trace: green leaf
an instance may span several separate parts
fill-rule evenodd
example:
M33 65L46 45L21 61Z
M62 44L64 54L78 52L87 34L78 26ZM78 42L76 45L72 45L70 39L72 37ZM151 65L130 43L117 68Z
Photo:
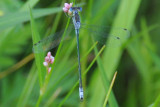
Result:
M28 0L23 6L20 11L23 11L28 9L28 5L29 6L32 8L41 0Z
M4 16L0 17L0 23L1 21L0 26L0 31L10 27L14 26L18 24L21 24L27 21L29 21L30 18L29 13L28 11L19 11L21 12L17 12L10 14L8 14ZM58 8L53 8L37 9L33 10L33 14L34 18L38 18L52 14L62 11L62 7L56 7Z
M28 102L30 95L31 97L32 91L38 76L35 63L32 65L32 67L27 78L27 80L24 87L23 92L22 91L20 98L19 96L19 100L17 104L17 107L25 107L27 104L27 100Z
M160 105L160 94L156 99L154 103L151 107L159 107Z
M105 90L106 91L110 90L109 89L109 85L110 83L108 77L107 77L105 72L104 65L102 62L101 58L98 56L97 60L98 66L101 76ZM111 94L109 100L109 104L113 106L114 107L118 107L118 104L114 95L113 91L111 91ZM98 54L98 50L96 46L94 49L96 56Z
M42 87L44 79L44 72L46 72L45 67L43 65L44 57L44 53L38 53L40 54L36 53L35 52L35 57L36 63L38 70L39 79L40 87ZM36 25L34 20L33 17L31 9L30 10L30 16L31 24L32 36L33 44L37 43L40 39L39 33L38 33Z

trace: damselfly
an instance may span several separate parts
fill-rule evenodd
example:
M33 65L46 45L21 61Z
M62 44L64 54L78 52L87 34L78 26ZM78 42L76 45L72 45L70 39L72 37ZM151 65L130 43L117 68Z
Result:
M90 25L82 24L80 21L79 11L83 10L82 9L81 7L71 7L70 10L71 13L72 11L72 16L71 16L73 24L73 26L69 27L67 32L66 35L69 35L70 31L73 27L75 30L75 31L77 42L77 47L78 61L79 67L78 65L79 75L79 95L81 100L83 100L83 89L82 85L81 68L80 60L79 43L79 30L84 30L88 31L87 35L86 36L90 35L97 41L104 43L108 40L112 41L110 42L109 42L107 46L110 47L114 47L121 46L121 43L130 36L128 30L123 28L115 28L103 26ZM36 53L47 51L55 47L59 44L61 40L61 36L63 35L64 31L60 31L62 32L55 33L55 34L44 39L35 44L34 44L33 48L33 52Z

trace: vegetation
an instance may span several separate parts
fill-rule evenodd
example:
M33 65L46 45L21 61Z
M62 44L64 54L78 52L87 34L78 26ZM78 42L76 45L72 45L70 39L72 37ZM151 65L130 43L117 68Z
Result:
M116 107L120 106L125 107L160 107L160 59L159 52L160 54L159 21L160 17L159 10L160 1L156 0L93 0L35 0L1 0L0 3L0 107L32 107L36 106L45 107L55 107L59 106L72 107L99 107L103 106ZM70 18L65 15L62 9L65 2L71 3L72 1L74 6L78 5L83 8L80 14L82 23L95 25L95 28L99 30L103 30L97 27L96 25L109 26L111 27L107 33L114 33L115 28L127 28L126 35L119 32L114 35L121 37L120 38L121 44L117 45L117 43L111 39L108 39L102 44L89 36L91 32L83 31L80 32L80 46L81 64L84 93L84 100L82 103L79 98L78 85L78 67L76 41L76 37L73 30L67 38L66 36L72 22ZM50 74L47 72L45 67L43 64L47 51L37 53L33 53L32 48L35 43L44 38L57 32L62 31L63 28L64 30L60 44L55 48L50 50L55 58Z

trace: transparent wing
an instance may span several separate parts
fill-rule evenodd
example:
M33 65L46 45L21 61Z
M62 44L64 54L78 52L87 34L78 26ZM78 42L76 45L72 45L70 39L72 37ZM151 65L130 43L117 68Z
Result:
M123 28L116 28L107 26L103 26L91 25L81 24L81 27L80 32L81 30L83 34L83 31L88 33L86 33L87 35L85 36L89 35L93 37L94 41L98 41L100 44L104 44L108 46L106 47L117 47L122 45L122 43L130 37L130 33L127 29Z
M34 44L32 49L34 53L39 53L43 52L48 51L58 46L61 41L61 38L64 32L64 30L61 30L61 31L47 37ZM69 34L70 34L72 29L73 29L71 25L67 30L65 34L66 34L64 40L66 40L70 38Z
M101 44L106 44L107 41L110 41L107 44L108 47L114 47L121 46L122 42L128 38L129 38L130 35L128 30L123 28L115 28L106 26L102 26L92 25L81 24L80 33L80 35L81 37L83 32L86 36L92 36L94 40L99 42ZM60 41L61 43L61 38L64 32L64 30L61 31L45 38L41 40L35 44L33 46L33 51L34 53L38 53L48 51L54 48L59 45ZM65 37L65 41L66 40L70 38L69 34L71 33L72 30L72 34L75 30L74 31L74 26L72 23L67 30Z

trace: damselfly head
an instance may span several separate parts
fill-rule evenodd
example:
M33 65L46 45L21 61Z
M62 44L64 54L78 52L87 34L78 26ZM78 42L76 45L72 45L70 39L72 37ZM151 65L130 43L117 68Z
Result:
M82 11L82 7L72 7L68 10L72 12L77 10L78 11Z
M80 7L72 7L73 3L65 3L63 9L63 10L65 13L67 17L71 17L75 15L76 13L77 15L79 11L82 11L82 8Z

